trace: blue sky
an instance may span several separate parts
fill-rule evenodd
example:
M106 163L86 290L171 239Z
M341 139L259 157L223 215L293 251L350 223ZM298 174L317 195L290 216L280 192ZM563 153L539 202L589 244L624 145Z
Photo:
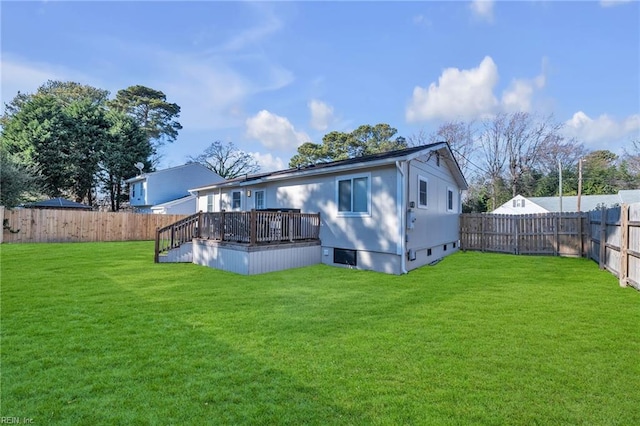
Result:
M176 142L161 149L160 168L178 165L203 151L213 140L232 141L238 148L254 154L265 170L285 168L298 145L307 141L320 143L323 135L331 131L350 131L362 124L389 123L404 137L435 131L443 121L482 119L497 113L521 110L552 117L565 124L566 137L576 137L591 149L609 149L617 153L640 136L640 2L610 1L596 2L515 1L445 2L116 2L1 2L1 84L3 105L20 92L33 92L48 79L71 80L109 90L113 97L118 90L139 83L162 91L183 109L179 120L184 127Z

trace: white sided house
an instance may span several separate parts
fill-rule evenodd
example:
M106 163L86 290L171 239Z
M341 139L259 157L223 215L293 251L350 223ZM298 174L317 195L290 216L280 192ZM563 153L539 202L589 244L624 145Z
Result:
M220 182L225 180L217 174L199 163L189 163L183 165L138 175L125 181L129 186L130 205L139 213L190 214L196 213L196 200L188 190L194 186Z
M521 195L517 195L491 212L493 214L500 214L519 215L543 213L578 212L585 212L595 210L604 207L609 208L624 204L630 204L640 202L640 189L633 190L621 190L614 194L592 195L584 195L579 198L575 195L559 197L524 197Z
M427 145L351 159L247 176L194 188L190 191L197 196L201 214L192 243L192 262L246 274L264 272L317 263L370 270L393 274L401 274L435 261L459 249L459 215L461 211L461 194L468 186L447 142ZM317 231L315 241L306 240L303 246L295 247L298 230L312 224L317 217ZM261 250L271 252L260 260L246 257ZM223 250L242 251L249 254L234 258ZM262 234L262 230L278 237L275 244ZM274 252L279 246L289 251L278 254ZM251 235L244 238L238 236L244 229ZM281 244L281 234L292 236ZM288 257L295 260L291 267L286 264ZM252 266L259 263L271 262L271 265ZM180 255L182 259L188 258L183 251ZM245 247L240 247L239 241L245 241Z

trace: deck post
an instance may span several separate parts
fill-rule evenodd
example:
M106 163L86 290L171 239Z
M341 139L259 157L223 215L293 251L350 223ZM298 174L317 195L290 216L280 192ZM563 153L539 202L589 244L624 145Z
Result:
M155 246L154 261L155 263L159 263L159 258L160 232L160 228L156 226Z
M250 214L249 240L249 245L252 246L256 245L257 241L257 213L255 209L251 209Z
M203 213L201 209L198 213L197 228L197 229L193 236L195 238L201 238L203 225Z
M225 230L226 226L225 225L226 219L225 214L226 216L226 211L222 209L220 216L219 228L218 233L220 237L220 241L225 241Z
M294 213L291 212L287 214L288 226L288 233L289 241L292 242L294 241L294 224L293 217Z

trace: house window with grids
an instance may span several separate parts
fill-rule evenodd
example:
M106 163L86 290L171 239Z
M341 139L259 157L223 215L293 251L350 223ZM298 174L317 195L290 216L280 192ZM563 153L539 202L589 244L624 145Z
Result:
M254 208L258 210L260 209L264 209L265 207L265 191L263 190L256 190L258 191L254 191Z
M241 192L239 191L234 191L232 194L232 208L233 210L237 210L241 208Z

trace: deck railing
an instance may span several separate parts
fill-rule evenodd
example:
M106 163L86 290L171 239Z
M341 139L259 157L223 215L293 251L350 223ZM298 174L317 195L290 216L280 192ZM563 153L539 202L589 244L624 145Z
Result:
M156 238L155 261L158 262L159 255L179 246L196 238L244 244L252 246L261 244L280 243L319 239L320 223L320 213L306 213L252 210L240 212L201 212L186 218L166 227L157 230Z
M197 213L180 220L172 224L156 230L155 249L155 262L158 263L160 254L167 252L171 249L180 247L184 243L192 241L197 236L198 228L198 224L201 218L201 213Z
M202 213L201 227L198 238L243 243L251 245L270 243L291 242L303 240L319 239L320 213L311 214L307 213L264 211L253 210L242 212L224 212Z

